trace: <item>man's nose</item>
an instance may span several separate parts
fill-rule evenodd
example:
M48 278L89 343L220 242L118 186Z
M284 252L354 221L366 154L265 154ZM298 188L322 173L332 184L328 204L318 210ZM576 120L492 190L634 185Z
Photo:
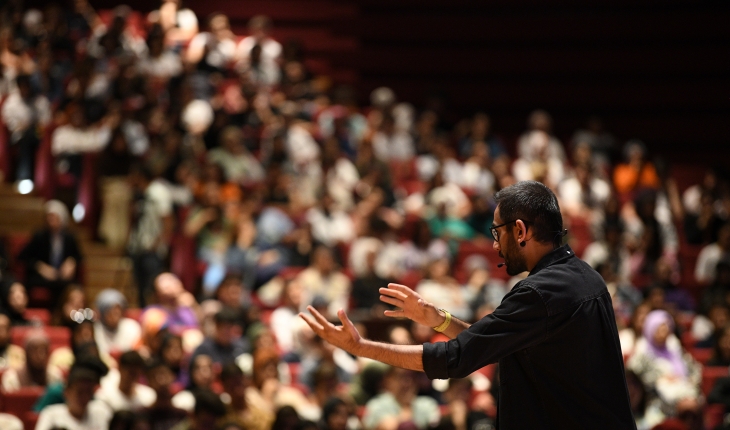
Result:
M499 243L497 240L494 240L493 245L493 249L498 252L501 250Z

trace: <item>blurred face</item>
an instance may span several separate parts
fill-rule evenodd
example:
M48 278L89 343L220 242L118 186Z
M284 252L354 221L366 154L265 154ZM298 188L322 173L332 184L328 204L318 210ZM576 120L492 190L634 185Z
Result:
M347 427L347 422L349 415L346 405L340 403L335 409L327 418L327 425L330 430L345 430Z
M654 333L652 341L655 346L660 347L665 347L667 339L670 333L669 327L666 323L662 323L657 329Z
M113 331L117 329L120 322L123 316L123 311L121 305L116 305L109 309L103 316L102 323L109 329Z
M180 338L175 338L168 341L165 347L162 351L162 358L165 363L172 367L179 367L183 357L183 353L182 342Z
M5 315L0 313L0 347L8 346L10 339L10 324L11 326L10 319Z
M240 336L240 331L239 327L235 324L229 323L216 323L216 341L219 345L223 346L227 346L231 344L234 339Z
M28 299L25 287L19 283L14 283L11 287L8 296L8 304L16 313L22 314L26 310Z
M646 317L650 311L650 307L646 305L639 305L635 310L633 321L633 328L636 333L640 333L643 331L643 327Z
M209 387L212 383L214 378L212 365L213 365L212 359L209 356L201 355L196 357L194 366L191 373L191 377L193 384L197 387Z
M397 368L392 370L386 377L384 382L387 391L396 395L401 394L408 394L414 392L416 387L415 384L413 372L403 369Z
M60 230L62 227L61 217L54 213L48 213L46 216L46 221L48 226L50 230L55 232Z
M710 309L708 316L716 330L722 329L723 327L727 326L729 317L730 317L727 307L714 307Z
M47 365L49 354L49 346L47 342L37 341L29 344L26 349L26 354L28 367L35 369L44 369Z
M79 289L73 289L69 294L66 301L63 306L64 316L69 318L72 311L84 308L85 299L83 291Z
M241 284L237 282L228 282L221 286L221 290L219 293L219 299L223 305L228 307L237 308L241 306L242 292L243 289Z
M718 345L721 353L723 357L727 359L730 358L730 330L724 330L722 335L718 341Z
M159 275L155 284L158 300L162 303L172 303L176 302L177 298L183 291L183 287L181 281L174 275L170 273L164 273Z
M89 403L93 398L96 387L96 383L94 381L86 380L78 380L66 388L64 392L67 406L72 415L77 416L83 416Z
M292 280L287 286L287 293L286 297L292 307L298 308L301 304L302 300L303 288L300 282L296 280Z

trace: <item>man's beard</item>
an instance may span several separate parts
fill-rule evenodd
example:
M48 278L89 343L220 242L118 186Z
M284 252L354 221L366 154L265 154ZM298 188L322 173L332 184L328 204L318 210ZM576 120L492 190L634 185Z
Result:
M515 239L511 236L507 236L505 245L501 251L506 264L506 271L511 276L517 275L527 270L526 262L523 255L518 251Z

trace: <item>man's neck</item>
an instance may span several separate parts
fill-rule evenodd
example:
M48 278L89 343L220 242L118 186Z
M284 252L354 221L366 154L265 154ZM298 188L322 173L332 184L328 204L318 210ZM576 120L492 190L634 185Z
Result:
M70 415L79 421L83 420L86 414L86 410L85 409L81 409L73 408L67 405Z
M543 244L536 242L530 247L526 248L524 254L528 272L532 272L536 265L547 255L551 253L555 249L552 244Z

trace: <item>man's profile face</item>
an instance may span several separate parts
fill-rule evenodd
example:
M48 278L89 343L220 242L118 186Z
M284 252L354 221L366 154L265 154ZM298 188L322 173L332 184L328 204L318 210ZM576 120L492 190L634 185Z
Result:
M499 242L495 241L493 247L499 252L499 256L504 258L507 272L510 276L514 276L527 270L527 266L524 258L520 252L514 236L514 223L499 227ZM500 214L499 206L495 209L493 225L500 225L505 223Z

